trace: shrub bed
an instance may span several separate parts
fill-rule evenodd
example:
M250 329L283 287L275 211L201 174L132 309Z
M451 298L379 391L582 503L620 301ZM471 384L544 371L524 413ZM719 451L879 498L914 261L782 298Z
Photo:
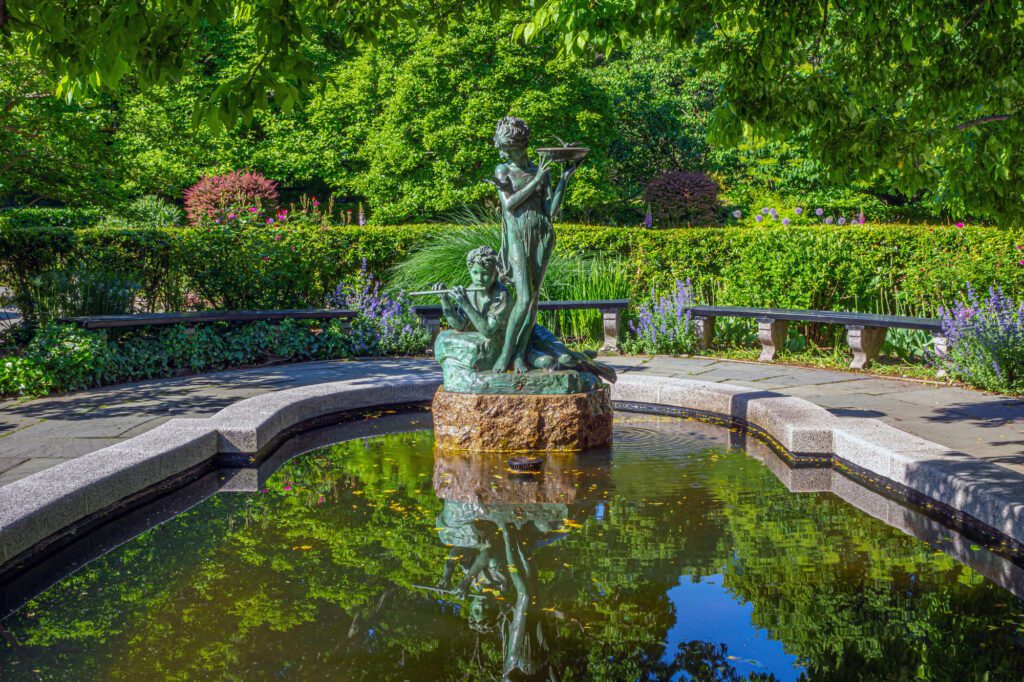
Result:
M278 324L256 322L240 325L221 323L202 324L191 330L182 325L117 332L87 330L68 324L48 323L40 329L22 355L0 358L0 397L45 395L53 391L79 390L102 385L145 379L170 377L229 368L282 362L336 359L364 355L423 354L429 342L429 332L406 310L394 316L403 322L391 332L384 327L393 320L360 314L350 325L343 321L285 320Z
M958 299L968 281L980 288L998 286L1011 296L1024 294L1024 229L895 225L677 229L657 230L558 224L558 248L581 255L623 259L630 268L635 298L647 295L652 288L668 292L677 280L692 279L697 299L718 304L869 311L880 309L931 315ZM128 275L140 286L139 307L149 310L179 310L191 307L250 309L321 305L340 281L357 270L365 259L370 271L381 272L398 263L426 239L457 227L444 225L354 226L284 225L273 226L122 229L0 228L0 281L14 287L17 305L31 317L31 278L52 269L82 266Z

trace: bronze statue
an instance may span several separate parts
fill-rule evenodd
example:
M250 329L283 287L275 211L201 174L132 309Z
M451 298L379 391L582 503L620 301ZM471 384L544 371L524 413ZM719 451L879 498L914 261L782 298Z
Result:
M496 167L492 182L497 187L502 213L502 235L501 258L502 274L515 288L516 296L502 349L493 367L494 372L505 372L511 363L517 373L528 373L527 349L536 319L540 288L555 244L555 236L552 223L560 210L567 182L578 166L577 161L564 165L557 187L552 191L548 172L549 160L543 157L539 165L531 162L526 153L530 132L526 122L508 115L498 122L493 142L505 161Z
M472 284L469 288L456 286L446 290L434 288L441 300L442 311L450 328L440 333L435 342L435 356L442 367L445 386L452 390L470 391L479 384L479 373L497 368L507 335L510 315L513 311L510 291L498 280L499 254L489 247L481 246L467 254L467 266ZM572 350L542 325L532 323L524 359L528 368L548 370L571 368L587 371L614 383L616 376L612 368L595 360L593 355Z

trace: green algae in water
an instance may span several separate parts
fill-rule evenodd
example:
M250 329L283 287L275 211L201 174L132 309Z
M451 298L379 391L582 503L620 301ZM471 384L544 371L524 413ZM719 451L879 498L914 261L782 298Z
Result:
M1 623L0 679L7 680L434 680L550 679L651 680L835 679L1018 680L1024 667L1024 604L944 553L851 507L829 493L790 493L756 457L729 447L726 430L689 421L619 415L612 451L547 459L541 477L510 473L500 459L435 455L429 430L351 441L305 454L280 469L262 493L223 493L138 537L51 588Z

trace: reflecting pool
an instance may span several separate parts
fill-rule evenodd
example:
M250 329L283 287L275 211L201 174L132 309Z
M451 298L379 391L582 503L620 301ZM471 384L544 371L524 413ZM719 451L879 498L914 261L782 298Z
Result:
M436 454L429 429L370 437L315 449L287 463L253 493L220 493L115 549L44 592L0 623L0 679L5 680L476 680L511 679L683 680L1020 679L1024 664L1024 602L981 574L1016 572L952 531L940 530L927 543L851 506L831 492L791 492L772 471L768 448L750 439L739 449L735 435L720 427L688 420L618 413L613 447L605 451L547 458L539 475L511 472L503 458ZM956 559L947 544L978 556L976 570Z

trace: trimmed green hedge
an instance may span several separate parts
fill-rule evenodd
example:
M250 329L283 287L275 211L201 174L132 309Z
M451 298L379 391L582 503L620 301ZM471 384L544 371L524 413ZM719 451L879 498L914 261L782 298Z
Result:
M1024 293L1023 229L891 225L770 228L719 228L659 230L558 224L558 247L578 254L622 257L633 274L635 296L645 296L652 288L667 289L678 279L692 278L702 300L723 304L874 311L880 304L906 312L933 314L938 305L950 303L969 281L979 288L997 285L1018 298ZM220 308L272 308L322 305L326 294L365 260L372 271L383 273L423 242L455 227L442 225L364 226L360 227L279 226L229 230L218 228L111 229L107 228L0 228L0 282L14 286L20 307L31 315L30 279L42 272L59 267L89 267L128 275L141 286L141 301L150 309L183 309L187 291Z
M88 208L42 207L31 207L27 208L18 208L0 209L0 227L50 227L55 226L76 229L96 226L104 213L99 209Z

